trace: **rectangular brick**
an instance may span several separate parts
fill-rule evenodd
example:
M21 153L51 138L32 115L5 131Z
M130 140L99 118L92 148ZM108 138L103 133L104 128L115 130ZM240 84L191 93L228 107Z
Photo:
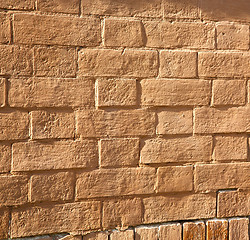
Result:
M242 216L246 216L250 215L250 192L232 191L230 191L225 192L220 192L218 195L218 214L217 212L218 217L231 217ZM249 183L249 179L248 177L248 181Z
M93 202L69 203L57 205L43 206L26 207L21 208L13 209L12 213L11 230L11 237L15 238L29 236L46 234L58 232L68 232L80 230L100 229L100 203L95 201Z
M77 68L76 64L77 60L77 54L75 49L73 48L69 48L47 47L35 47L34 52L34 71L36 76L47 77L75 77Z
M198 73L200 77L246 77L250 76L250 71L248 66L250 65L250 56L249 52L213 52L200 52L198 55Z
M31 184L30 190L31 188L30 196L31 202L54 201L63 200L61 201L71 200L73 199L74 191L74 174L70 172L60 172L58 173L52 173L40 174L32 175L31 177L30 186Z
M160 17L162 16L161 7L161 0L150 0L152 1L142 0L135 2L134 0L118 1L120 2L115 1L105 0L87 0L82 3L82 12L85 16L85 14L106 15L125 16L129 16L152 17Z
M0 107L4 106L5 102L5 79L4 78L0 78Z
M212 150L212 137L208 136L198 136L194 137L177 138L163 139L154 139L146 140L142 148L141 153L141 163L147 164L154 163L180 162L205 162L211 160Z
M128 80L130 79L122 80L113 80L115 79L108 80L100 79L102 80L98 80L97 86L98 90L97 96L98 100L98 106L135 106L137 103L137 97L136 80Z
M1 128L0 135L0 140L11 140L24 139L28 139L29 137L29 114L25 112L16 111L14 112L4 112L0 113L0 130Z
M91 79L62 79L40 78L31 78L27 79L10 79L9 93L8 95L9 105L12 107L85 107L90 108L88 107L94 106L94 81Z
M217 20L238 21L244 21L249 22L250 20L249 11L250 13L250 2L247 0L237 0L239 1L231 0L212 0L208 1L206 0L202 0L201 3L201 14L202 18L208 19L211 20Z
M185 47L193 49L213 49L215 44L214 37L215 39L215 27L211 24L207 24L184 22L173 22L175 23L167 22L146 21L144 22L145 32L147 39L146 46L150 47L163 48L180 48Z
M35 0L0 0L0 8L5 9L20 9L31 10L35 8Z
M221 108L210 108L206 107L200 108L196 108L194 112L195 119L194 124L194 129L195 133L242 133L250 131L250 109L247 105L246 107L234 107L226 109Z
M28 178L24 176L4 175L0 175L0 205L3 206L10 206L23 204L28 202Z
M101 197L113 196L132 195L145 194L149 194L154 192L154 187L156 179L155 170L154 168L120 168L118 169L104 169L96 170L89 172L83 172L77 176L76 187L76 198L79 199Z
M100 20L96 18L85 18L62 16L35 15L29 14L14 14L13 29L13 33L14 43L32 44L59 45L86 46L98 46L101 41L101 27Z
M191 166L170 166L166 167L160 167L158 168L157 177L157 192L177 192L192 191L193 189L193 167Z
M160 52L160 75L161 77L174 78L172 77L181 78L196 78L197 76L197 53L192 51L178 51L166 50Z
M68 112L40 111L32 111L31 113L32 135L32 139L56 138L72 138L74 137L75 125L74 113L72 112Z
M230 24L220 24L216 26L217 30L217 49L231 49L248 50L249 48L249 27L248 25Z
M197 165L195 168L195 177L194 181L195 185L195 191L216 191L220 189L241 188L250 188L250 183L249 179L250 173L250 163L226 163L224 164L219 164Z
M205 240L205 226L204 222L187 222L183 224L183 240L193 240L191 239L200 240Z
M207 240L212 240L216 239L223 240L227 240L228 238L228 222L225 220L209 220L207 223Z
M215 161L220 161L245 160L246 162L247 158L248 150L247 139L245 136L215 136L214 156Z
M5 208L1 208L3 209L0 209L0 239L8 239L9 225L10 217L9 210Z
M80 240L109 240L109 236L108 232L94 232L81 236Z
M8 16L6 14L0 13L0 43L9 43L11 40L11 35L10 24L10 20ZM0 3L0 8L1 6L1 1Z
M110 200L103 202L103 225L104 229L119 228L119 227L124 228L131 226L138 225L142 223L142 207L141 200L136 198L132 199Z
M8 144L0 144L0 173L7 172L9 172L11 169L11 146Z
M128 138L124 138L122 139L102 139L100 142L100 166L103 167L112 167L131 166L137 166L139 163L139 139Z
M27 47L21 46L1 45L0 48L0 74L5 75L11 75L30 76L32 73L32 67L33 63L32 62L33 56L32 49Z
M158 113L158 118L157 133L160 134L192 134L193 132L193 117L192 110L175 110L171 111L163 111Z
M158 227L139 227L135 229L135 240L158 240Z
M175 1L169 0L165 0L163 1L164 11L164 16L172 18L198 18L199 16L198 5L198 1L196 0L181 0Z
M165 196L161 196L145 198L143 199L144 207L144 219L145 223L154 223L170 221L181 220L185 220L205 218L211 218L215 217L216 211L216 198L215 194L211 195L207 194L194 194L192 195L185 195Z
M144 37L143 28L141 21L137 20L131 20L105 19L104 24L104 42L105 46L113 47L117 47L121 46L126 47L139 47L143 46L145 41Z
M204 105L208 105L210 100L210 81L204 80L162 80L156 79L158 80L141 80L141 104L147 106L183 106Z
M57 0L38 0L37 3L37 8L39 11L48 12L68 13L74 14L78 14L79 12L79 7L80 1L78 0L65 1Z
M249 234L248 236L249 230L249 219L247 218L243 218L239 219L231 219L229 222L229 240L239 239L244 240L249 240Z
M124 231L113 231L110 235L110 240L130 240L134 239L134 231L132 230L128 230Z
M147 110L138 110L123 110L107 112L102 110L84 111L77 111L77 125L76 127L77 133L84 137L93 137L116 136L134 136L153 135L155 132L155 114L152 112Z
M182 240L182 225L179 223L175 224L173 224L163 225L159 227L159 240L169 239Z
M213 89L212 104L215 105L245 105L246 99L246 82L243 80L214 80L213 83Z
M96 167L98 164L98 155L97 142L93 140L83 140L81 141L64 141L48 143L31 142L25 143L14 143L12 150L13 150L12 169L14 171L26 171L43 170L60 169L81 168Z
M141 50L125 49L124 52L122 50L102 49L82 49L79 54L79 72L80 76L104 76L108 77L112 76L137 77L153 77L158 75L158 55L156 51L150 50Z

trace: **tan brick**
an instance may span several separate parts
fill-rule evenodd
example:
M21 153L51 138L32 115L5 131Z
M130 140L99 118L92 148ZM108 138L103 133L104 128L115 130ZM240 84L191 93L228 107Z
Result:
M50 173L33 175L31 178L31 194L30 194L32 203L33 202L52 201L62 200L64 201L73 199L74 189L74 174L69 172L61 172L57 173Z
M39 111L33 111L31 112L32 126L32 138L34 139L55 138L74 138L75 122L74 117L74 113L70 112L61 112Z
M232 160L247 160L247 155L248 149L247 142L247 138L243 136L216 136L215 139L214 153L214 157L216 161L220 161L227 160L225 161Z
M144 219L145 223L154 223L170 221L181 220L185 220L205 218L211 218L215 217L216 211L216 198L215 194L210 195L206 194L195 194L193 195L183 195L167 196L163 196L151 197L143 199L144 207L145 211L144 212Z
M9 226L10 217L9 210L4 208L0 209L0 238L2 239L6 239L8 238Z
M79 54L79 72L80 76L113 76L136 77L153 77L158 75L158 55L156 51L148 50L141 50L125 49L124 52L122 50L102 49L82 49Z
M201 3L201 14L202 18L213 20L217 20L238 21L250 21L250 15L249 17L250 7L250 2L247 0L240 0L236 1L232 0L212 0L208 1L206 0L202 0Z
M0 8L7 9L30 9L28 10L34 9L35 5L35 0L0 0Z
M82 3L82 13L85 14L107 15L124 16L130 16L153 17L158 17L162 16L161 9L161 0L150 0L152 1L144 0L137 1L131 0L124 0L117 2L118 1L102 0L87 0Z
M36 76L47 77L75 77L76 75L76 63L77 59L76 50L72 48L68 48L48 47L36 47L34 51L34 68L35 74Z
M123 139L102 139L100 143L100 163L101 167L106 167L113 166L111 167L124 166L137 166L139 163L139 139L135 139L125 138Z
M7 144L0 144L0 170L1 174L3 172L9 172L11 169L11 146Z
M10 21L7 15L2 13L0 13L0 43L9 43L11 39L11 38ZM0 8L1 6L1 1L0 3Z
M13 209L12 213L11 230L11 237L15 238L28 236L39 235L58 232L69 232L79 230L85 230L96 229L100 228L100 202L82 202L80 203L69 203L57 205L43 206L26 207L21 208Z
M98 101L98 106L133 106L137 104L136 80L116 80L113 79L109 80L98 80L98 95L97 93Z
M105 19L104 26L104 42L105 46L116 47L116 46L131 47L140 47L144 45L145 39L144 41L144 36L143 29L141 21L137 20L129 20Z
M250 215L250 194L249 190L248 192L226 191L228 192L220 192L218 196L218 214L217 212L218 217L229 217L242 216L246 216ZM249 181L249 176L248 178L248 183Z
M14 112L4 112L0 113L0 130L1 128L0 135L0 140L8 140L27 139L29 136L29 117L28 113L24 112L16 111Z
M206 162L211 160L212 148L212 138L209 136L204 136L200 137L196 136L196 137L175 138L165 139L154 139L146 140L141 152L141 163L149 164L150 163L157 163L178 162L198 162L202 161Z
M242 240L249 240L249 234L248 236L249 230L249 219L247 218L243 218L239 219L231 219L229 222L229 240L239 239Z
M156 179L155 168L120 168L118 169L106 169L94 170L90 172L84 172L78 175L77 174L76 189L76 198L79 199L99 197L114 196L130 195L145 194L149 194L154 192L154 187Z
M224 220L212 220L207 222L207 240L227 240L228 238L228 231L227 226L228 228L228 222Z
M62 0L38 0L37 3L37 7L39 11L52 12L67 13L78 14L79 12L79 0L64 1Z
M217 48L220 49L231 49L248 50L249 48L249 26L245 25L241 25L233 24L235 25L224 24L220 24L218 25L217 26Z
M170 50L166 51L161 51L160 54L160 76L169 78L173 77L188 78L195 78L197 75L197 53L192 51L175 51Z
M142 92L141 97L141 104L148 106L181 106L204 105L208 105L210 100L210 81L202 80L162 80L156 79L158 80L142 80L141 83Z
M154 134L155 130L155 114L149 111L139 109L141 110L122 110L118 111L106 112L102 110L86 111L77 111L77 124L76 128L78 133L84 137L91 137L114 136L127 136L134 135L132 136L150 135Z
M162 167L158 168L157 179L157 191L160 192L177 192L192 191L193 189L193 167L191 166L169 166L167 167Z
M250 76L250 71L248 67L250 64L250 60L249 53L247 52L239 53L241 52L200 52L198 55L198 72L200 77L235 77Z
M140 227L135 229L135 240L158 240L158 228L156 227Z
M24 76L31 75L32 73L32 61L33 55L31 49L27 47L21 46L2 45L1 47L0 45L0 74L15 75L20 75Z
M193 121L192 110L175 110L171 111L165 111L158 113L158 118L157 133L160 134L189 134L193 133Z
M110 238L110 240L133 240L134 238L134 231L132 230L127 230L123 232L121 232L115 231L111 233Z
M219 108L210 108L206 107L200 108L195 109L194 114L195 118L194 125L194 132L197 133L242 133L250 131L250 109L247 105L246 107L235 107L227 109Z
M40 78L30 78L28 79L10 79L9 94L9 105L12 107L87 107L94 106L94 81L91 79L62 79Z
M93 233L89 233L89 234L83 236L82 240L108 240L108 233L106 232L97 232Z
M182 239L182 228L181 224L177 223L178 224L174 224L164 225L160 226L159 231L159 240L171 239L180 240Z
M13 148L12 171L27 171L40 170L61 169L95 167L98 165L98 157L97 142L93 140L83 140L81 141L64 141L48 143L31 142L25 143L14 143Z
M227 163L223 164L219 164L197 165L195 168L195 175L194 173L195 179L194 181L195 185L195 189L198 191L215 191L220 189L237 188L250 188L249 175L250 177L250 163Z
M3 206L7 206L18 205L26 203L28 200L28 178L24 176L4 175L0 175L0 205Z
M104 201L103 206L103 227L106 229L116 228L118 227L125 228L129 226L132 226L141 224L142 220L142 207L141 200L136 198L132 199L114 200L112 200Z
M212 104L215 105L243 105L245 104L246 94L246 82L243 80L214 80L213 83L213 91Z
M4 78L0 78L0 107L4 106L5 102L5 79Z
M196 0L181 0L175 1L169 0L165 0L163 1L164 7L164 16L168 17L181 18L197 18L199 17L198 6L198 1Z
M196 222L198 223L192 222L187 222L183 224L183 240L205 240L205 224L202 222Z
M207 24L180 22L173 22L175 23L168 22L146 21L144 22L145 32L147 39L146 46L150 47L165 48L176 48L187 47L193 49L198 49L202 48L207 49L213 49L214 45L215 27L211 24Z
M101 33L100 20L93 18L83 18L63 16L34 15L30 14L14 14L13 31L14 39L14 43L33 44L44 44L48 45L52 44L61 45L84 46L99 46L101 39Z
M67 235L67 236L60 239L61 240L82 240L82 236L81 236Z

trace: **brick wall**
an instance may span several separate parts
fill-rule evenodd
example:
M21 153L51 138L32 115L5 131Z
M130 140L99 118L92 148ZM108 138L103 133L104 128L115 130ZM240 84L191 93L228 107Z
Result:
M0 239L26 238L52 240L62 239L67 240L148 240L249 240L250 192L250 158L249 154L250 118L250 63L249 40L250 0L66 0L0 0L0 213Z

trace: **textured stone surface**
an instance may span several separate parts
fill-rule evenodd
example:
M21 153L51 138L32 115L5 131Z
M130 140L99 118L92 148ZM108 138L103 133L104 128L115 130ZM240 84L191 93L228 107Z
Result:
M233 219L229 221L229 240L238 239L245 240L249 240L249 219L247 218L243 218L241 219Z
M52 12L67 13L78 14L79 12L79 0L66 1L62 0L38 0L37 2L37 6L38 10L48 12Z
M99 232L94 233L91 233L83 236L82 239L83 240L108 240L108 234L105 232Z
M115 231L111 233L110 238L110 240L130 240L134 239L134 231L132 230L127 230L123 232L121 232Z
M11 148L10 144L0 144L0 171L1 173L5 172L9 172L11 169Z
M8 238L9 224L9 219L10 221L9 216L10 216L9 211L8 209L3 208L1 209L0 210L0 238L2 239L6 239Z
M0 8L13 9L18 9L23 10L21 9L29 10L27 9L31 10L34 9L35 5L35 0L1 0L0 3Z
M158 228L156 227L145 227L145 228L143 227L139 228L139 227L135 229L135 240L158 240Z
M168 224L170 225L160 226L159 231L159 240L170 239L172 239L181 240L182 236L182 226L179 224Z
M2 107L5 103L5 79L1 78L0 79L0 107Z
M0 16L0 42L2 43L6 43L10 42L11 37L10 28L10 22L7 15L1 13Z
M193 240L191 239L200 240L205 240L205 224L202 222L192 223L194 222L187 222L183 224L183 240Z
M226 221L222 221L217 220L213 221L208 221L207 224L207 240L216 240L214 239L227 240L228 238L228 231L227 226L228 228L228 222Z

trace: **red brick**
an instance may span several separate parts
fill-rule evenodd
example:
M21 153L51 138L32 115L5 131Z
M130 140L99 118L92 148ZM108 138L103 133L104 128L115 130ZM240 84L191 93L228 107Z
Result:
M9 105L12 107L82 107L89 108L90 106L94 106L94 81L91 79L62 79L40 78L31 78L27 79L10 79L9 93L8 95Z
M228 222L224 220L221 221L217 220L212 220L207 222L207 240L227 240L228 238Z
M99 46L101 39L101 31L100 20L93 18L83 18L63 16L34 15L30 14L14 14L14 20L13 24L14 32L13 31L14 39L14 43L33 44L44 44L48 45L52 44L59 45L86 46Z
M8 237L9 228L10 214L8 209L3 208L1 209L0 210L0 239L7 239Z
M94 170L90 172L84 172L77 175L76 188L76 199L93 198L98 197L117 196L132 195L145 194L149 194L154 193L154 187L156 180L155 168L120 168L118 169L104 169Z
M24 176L6 175L0 175L0 205L3 206L7 206L18 205L23 204L28 202L28 178Z
M8 144L0 144L0 170L1 174L3 172L9 172L11 169L11 146Z
M80 203L69 203L57 205L43 206L26 207L13 209L12 213L11 230L11 237L13 238L46 234L50 233L61 232L70 232L80 230L100 229L100 202L82 202Z
M155 132L155 113L142 109L137 110L123 110L107 112L102 110L84 111L77 111L77 120L76 127L77 133L84 137L93 137L116 136L132 136L153 135Z
M0 0L0 8L7 9L18 9L33 10L35 7L35 0Z
M171 50L167 51L161 51L160 54L160 76L170 78L174 77L183 78L196 78L197 74L197 53L192 51L174 51Z
M176 224L163 225L159 227L159 240L171 239L180 240L182 239L182 228L181 224L178 223Z
M202 222L187 222L183 224L183 240L205 240L205 224Z
M249 240L249 234L248 236L249 230L249 219L247 218L243 218L239 219L231 219L229 222L229 240L239 239L242 240Z
M154 223L170 221L181 220L186 220L202 218L211 218L215 217L216 211L216 198L215 194L210 195L206 194L192 194L194 195L189 195L161 196L145 198L143 199L144 207L144 223Z
M153 77L158 75L158 55L156 51L148 50L141 50L125 49L124 52L122 50L104 49L82 49L79 54L79 72L80 76L103 76L110 77L114 76L135 77Z
M12 149L12 171L26 171L43 170L60 169L81 168L96 167L98 164L98 155L97 142L93 140L72 141L65 141L46 143L33 142L23 143L14 143Z
M69 172L58 172L60 173L55 173L37 174L32 176L30 186L31 184L31 190L30 197L32 202L53 201L63 200L64 201L73 199L74 189L74 174Z
M142 148L141 153L141 163L147 164L154 163L163 163L174 162L178 163L183 162L205 162L211 160L212 150L212 138L209 136L197 136L195 137L176 138L164 139L154 139L146 140Z
M11 39L11 38L10 21L8 16L6 14L0 13L0 43L9 43ZM2 0L0 3L0 8L1 6L1 4Z
M153 80L141 80L141 104L145 106L183 106L204 105L208 105L210 100L210 81L204 80L192 80L194 79L186 80L170 80L157 79Z

